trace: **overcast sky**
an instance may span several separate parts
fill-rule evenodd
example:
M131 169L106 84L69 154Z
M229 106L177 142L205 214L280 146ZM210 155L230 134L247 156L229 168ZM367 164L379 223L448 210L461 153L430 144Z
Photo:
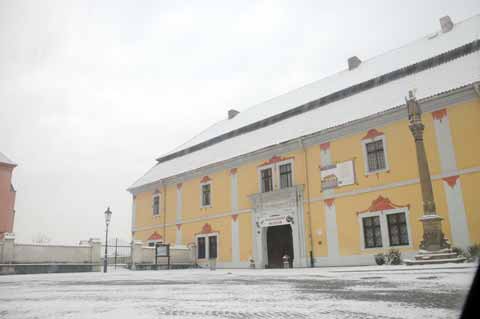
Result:
M243 109L346 68L346 59L354 54L365 60L400 46L439 29L438 19L447 14L456 22L480 13L480 1L290 1L36 1L0 0L0 151L19 164L14 173L14 185L17 190L15 233L19 241L29 242L41 232L56 242L76 242L81 239L104 236L104 210L110 205L113 212L110 236L130 240L131 215L131 196L125 189L154 164L154 159L188 139L213 123L226 117L228 108Z

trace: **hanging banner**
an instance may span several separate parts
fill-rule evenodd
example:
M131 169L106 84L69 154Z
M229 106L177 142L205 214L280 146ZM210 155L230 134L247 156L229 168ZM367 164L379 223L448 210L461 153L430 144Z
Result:
M349 161L341 162L331 165L321 167L321 182L322 190L330 189L343 186L355 184L355 178L354 161L350 159Z
M288 215L273 215L266 217L260 218L258 222L260 227L265 227L276 226L281 225L292 224L294 218Z

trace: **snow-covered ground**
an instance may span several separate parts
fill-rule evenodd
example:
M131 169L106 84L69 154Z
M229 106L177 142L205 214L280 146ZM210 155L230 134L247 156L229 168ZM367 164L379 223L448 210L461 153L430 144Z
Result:
M50 274L0 276L0 318L150 318L358 318L454 318L458 316L476 268L474 264L451 264L435 266L398 266L262 270L222 270L210 271L205 269L162 271L137 271L119 270L105 274L100 273Z

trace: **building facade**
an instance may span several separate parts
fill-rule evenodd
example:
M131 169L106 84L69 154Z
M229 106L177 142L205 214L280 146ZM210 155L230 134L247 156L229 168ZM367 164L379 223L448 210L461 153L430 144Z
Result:
M375 254L397 247L405 257L417 252L423 233L419 219L423 213L414 141L409 130L405 98L410 90L414 90L422 109L425 128L425 144L438 214L443 218L443 231L453 246L465 247L480 242L480 200L476 190L480 183L480 153L478 141L480 134L480 43L479 39L480 15L454 25L448 17L441 18L441 30L405 46L364 62L355 57L348 60L349 69L253 107L244 112L229 112L229 118L220 122L170 153L158 158L155 166L129 188L133 198L132 213L132 238L150 243L161 242L195 246L199 264L208 263L209 258L216 258L218 267L248 267L251 258L257 268L280 266L284 255L288 255L294 267L373 264Z
M15 213L14 204L15 206L15 198L16 192L13 186L12 181L12 176L13 170L17 165L3 154L0 151L0 239L2 239L6 233L12 233L13 229Z

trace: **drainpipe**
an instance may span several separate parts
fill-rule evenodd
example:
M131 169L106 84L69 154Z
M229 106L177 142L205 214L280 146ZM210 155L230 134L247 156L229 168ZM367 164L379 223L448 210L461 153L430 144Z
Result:
M304 156L304 170L306 187L307 213L309 224L309 235L310 245L311 245L309 253L310 259L310 265L313 269L314 265L313 252L314 247L312 226L311 211L310 197L309 182L308 165L308 161L306 149L302 139L300 139L300 143L303 150Z

